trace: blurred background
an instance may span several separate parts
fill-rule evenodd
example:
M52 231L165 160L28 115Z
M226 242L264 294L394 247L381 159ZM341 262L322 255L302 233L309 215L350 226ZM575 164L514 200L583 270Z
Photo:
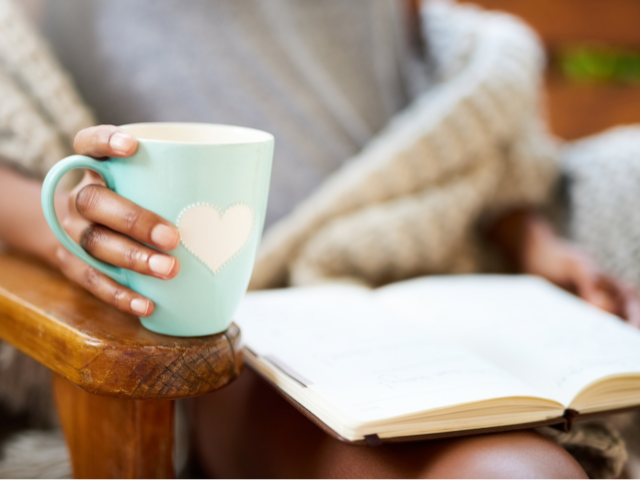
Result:
M552 131L564 139L574 139L596 133L612 126L640 122L640 0L458 0L462 3L474 3L488 9L505 11L519 16L537 31L546 46L549 61L546 80L548 109ZM44 0L19 0L21 4L35 21L39 21Z
M474 3L488 9L505 11L519 16L537 31L545 45L548 56L548 65L546 79L548 110L552 132L566 139L573 139L598 132L611 126L640 122L640 0L473 0L460 3Z

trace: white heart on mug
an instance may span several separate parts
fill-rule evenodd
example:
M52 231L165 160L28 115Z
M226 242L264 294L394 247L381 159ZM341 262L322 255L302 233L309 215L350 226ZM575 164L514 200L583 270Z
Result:
M245 204L237 204L230 207L221 213L219 209L212 205L199 203L184 209L180 215L177 224L181 237L181 241L187 250L199 259L215 274L244 247L248 240L253 226L253 210Z

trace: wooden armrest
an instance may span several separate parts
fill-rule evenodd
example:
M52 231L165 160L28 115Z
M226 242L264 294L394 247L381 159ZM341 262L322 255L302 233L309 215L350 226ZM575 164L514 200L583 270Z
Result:
M224 333L205 337L189 338L165 336L146 330L135 317L119 312L68 281L60 274L35 260L16 253L0 252L0 337L87 392L130 399L177 399L207 393L221 388L239 375L242 365L239 328L234 324Z

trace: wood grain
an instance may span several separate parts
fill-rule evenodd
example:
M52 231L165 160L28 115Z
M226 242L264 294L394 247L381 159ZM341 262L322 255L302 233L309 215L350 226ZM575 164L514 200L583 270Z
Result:
M173 436L174 400L131 400L93 395L80 389L59 375L54 375L53 389L60 420L64 431L70 455L74 478L174 478L173 453Z
M30 258L14 253L0 253L0 337L86 391L97 394L132 399L175 399L212 392L226 385L240 374L242 367L242 353L240 345L240 331L233 323L226 333L203 337L187 338L164 336L146 330L135 317L119 312L68 281L57 272Z

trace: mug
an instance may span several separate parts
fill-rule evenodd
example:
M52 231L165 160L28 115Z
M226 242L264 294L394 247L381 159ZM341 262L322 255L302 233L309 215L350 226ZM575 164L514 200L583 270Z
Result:
M152 300L155 305L153 314L140 320L145 327L157 333L176 336L202 336L226 331L248 286L263 228L268 197L274 142L272 134L249 128L210 124L182 123L141 123L121 126L140 142L134 156L100 161L76 154L59 162L48 173L42 188L42 204L45 217L54 234L69 251L94 268ZM109 188L144 208L161 216L178 227L181 238L180 245L170 253L180 261L180 272L172 280L162 280L110 265L93 257L72 240L61 226L54 210L54 196L57 183L66 172L79 168L91 169L101 175Z

